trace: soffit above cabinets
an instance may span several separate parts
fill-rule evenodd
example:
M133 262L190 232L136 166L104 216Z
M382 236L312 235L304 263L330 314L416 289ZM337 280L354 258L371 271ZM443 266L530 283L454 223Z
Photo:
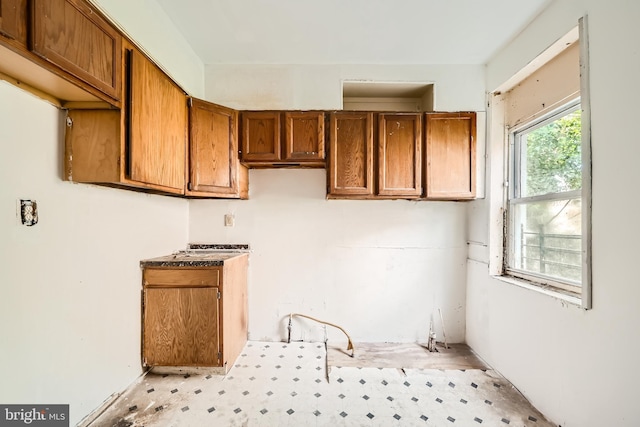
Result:
M554 0L529 0L525 1L501 0L405 0L401 2L389 0L332 0L314 1L282 0L265 2L260 0L156 0L205 64L484 64Z

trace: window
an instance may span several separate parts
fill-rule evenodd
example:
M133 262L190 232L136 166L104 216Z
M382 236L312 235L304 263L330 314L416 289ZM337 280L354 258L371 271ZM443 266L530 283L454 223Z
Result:
M507 206L507 233L504 271L509 275L541 284L549 285L580 295L582 283L582 167L581 138L581 112L579 98L553 112L520 126L511 133L510 150L510 187Z
M492 91L489 120L490 180L489 273L499 280L577 305L584 309L592 309L591 232L591 126L589 76L589 47L586 17L581 17L577 26L555 42L519 71Z

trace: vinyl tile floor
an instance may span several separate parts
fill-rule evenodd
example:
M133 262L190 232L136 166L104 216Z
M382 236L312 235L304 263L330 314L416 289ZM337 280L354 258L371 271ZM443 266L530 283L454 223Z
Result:
M185 427L220 426L297 426L433 426L547 427L556 426L549 422L507 381L493 370L474 369L456 370L333 367L327 372L325 343L289 342L248 342L227 375L196 374L170 375L147 374L126 390L110 407L91 423L90 427L169 426Z

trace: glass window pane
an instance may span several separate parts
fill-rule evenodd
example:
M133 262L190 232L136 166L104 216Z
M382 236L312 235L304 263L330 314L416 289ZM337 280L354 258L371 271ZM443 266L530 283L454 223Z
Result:
M511 205L511 246L509 264L511 268L570 282L580 283L582 270L581 230L581 198L574 199L552 200L515 204Z
M578 109L560 118L529 131L525 131L518 134L519 144L520 197L526 197L581 189L581 111Z

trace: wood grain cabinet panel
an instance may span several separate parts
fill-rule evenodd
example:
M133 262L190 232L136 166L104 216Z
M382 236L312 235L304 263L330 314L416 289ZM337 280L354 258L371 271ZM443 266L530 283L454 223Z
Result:
M81 0L32 0L32 51L36 54L116 100L121 98L121 83L122 39L118 31L102 18L88 3Z
M345 112L333 112L330 117L329 161L328 180L329 196L370 196L374 195L373 158L373 113Z
M283 157L283 161L306 162L314 162L323 161L325 157L324 142L325 135L324 128L324 112L284 112L285 128L285 143Z
M221 361L218 357L220 346L218 295L218 288L148 288L144 290L144 364L152 366L156 365L167 366L219 366Z
M385 113L378 116L378 195L388 197L419 198L422 192L421 177L421 113L401 113L389 114Z
M248 190L248 178L246 167L239 164L238 151L238 111L204 101L190 98L189 105L189 178L187 189L187 196L230 197L246 198Z
M15 41L18 45L26 47L27 45L27 0L0 0L0 36L10 40Z
M241 158L243 162L249 163L278 162L281 158L281 146L280 139L281 127L280 112L260 112L242 112L242 143Z
M476 119L476 113L426 113L425 118L425 195L426 199L443 200L458 200L471 199L475 197Z
M91 183L121 183L124 179L124 172L121 167L123 159L123 145L122 116L119 110L68 110L67 115L67 123L65 135L65 179L69 181Z
M134 181L160 186L180 193L184 193L187 134L187 95L167 77L160 69L137 50L127 50L129 74L130 78L129 87L128 147L129 163L128 178Z

